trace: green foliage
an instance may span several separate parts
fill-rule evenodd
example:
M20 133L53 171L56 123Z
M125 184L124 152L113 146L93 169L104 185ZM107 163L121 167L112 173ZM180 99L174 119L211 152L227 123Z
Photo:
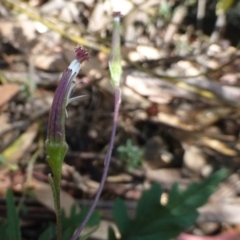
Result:
M226 170L220 170L200 183L193 183L184 191L180 191L177 184L173 186L169 194L169 200L167 206L162 206L160 203L160 199L162 192L161 186L157 184L153 184L150 190L144 192L138 203L136 211L136 215L134 219L129 218L126 207L123 201L119 199L116 200L113 210L113 216L121 235L121 239L128 240L157 240L162 239L166 240L171 239L179 235L183 230L192 225L197 218L198 217L197 208L205 204L210 195L213 193L217 186L226 176ZM109 240L116 240L116 238L113 229L109 228Z
M226 177L226 170L220 170L200 183L193 183L184 191L179 190L177 183L173 186L169 193L169 200L166 206L162 206L160 203L160 199L162 192L161 186L157 184L153 184L150 190L144 192L138 203L136 210L136 215L134 219L129 218L125 204L122 200L118 199L115 202L113 210L113 216L120 233L121 233L121 239L128 240L157 240L162 239L166 240L174 238L185 229L193 224L198 217L197 208L205 204L208 198L215 190L218 184ZM21 235L20 231L19 220L14 202L14 198L11 190L8 190L7 195L7 221L2 222L0 225L0 233L1 239L12 240L21 240ZM87 207L83 207L81 212L78 214L74 205L68 218L63 211L62 218L63 231L62 240L69 240L78 226L82 222L88 211ZM94 212L89 221L87 226L92 227L86 235L81 237L80 240L85 240L96 230L100 221L100 216L98 212ZM37 240L43 240L47 239L52 240L56 238L56 228L55 224L51 224L41 235ZM111 227L108 234L109 240L117 240Z
M93 227L93 228L89 230L90 231L83 236L79 238L81 239L78 240L84 240L88 239L88 237L92 235L98 228L98 226L97 226Z
M171 10L172 12L172 9L169 3L170 2L165 1L161 1L159 4L158 13L158 15L164 19L165 20L169 21L171 18L172 14Z
M6 198L7 202L7 210L8 208L7 215L7 220L8 218L7 227L7 233L9 240L21 240L20 226L16 208L14 203L14 199L12 191L9 189L8 189Z
M8 222L4 221L0 223L0 235L2 239L8 239L6 230L7 228L7 223Z
M17 212L16 207L14 203L14 197L12 191L9 189L8 189L6 197L7 209L7 220L0 223L0 235L1 239L10 240L21 240L20 223Z
M53 239L56 234L56 229L55 224L51 223L47 229L39 236L38 240L44 240L49 239L49 240Z
M76 206L73 206L71 212L70 216L68 219L64 213L62 213L62 217L63 233L63 240L69 240L72 236L77 227L79 226L84 219L88 212L88 208L84 206L82 208L80 213L77 213L76 210ZM95 211L91 216L88 222L87 226L92 227L98 225L100 221L100 213Z
M26 101L30 99L34 92L34 91L36 88L37 87L35 82L31 79L33 77L30 75L26 75L24 79L21 82L20 86L20 90L21 90L18 96L21 101Z
M21 240L20 224L20 220L17 214L17 210L14 203L14 199L12 191L8 190L6 195L7 209L7 220L0 223L0 239L9 240ZM77 214L76 206L72 206L71 212L69 217L67 217L63 210L62 215L62 221L63 231L62 240L69 240L72 236L74 232L83 220L88 212L88 207L83 206L81 212ZM100 212L95 211L92 215L88 222L87 226L92 227L87 234L81 237L80 240L84 240L88 238L98 227L100 220ZM56 238L56 224L50 223L49 227L39 236L38 240L52 240Z
M118 147L117 150L120 156L120 158L127 166L128 170L130 170L141 167L142 166L143 150L138 147L133 145L132 141L129 139L128 139L125 146L123 145Z
M77 227L79 226L85 217L88 211L88 207L83 206L81 212L77 213L75 204L74 206L73 204L70 215L71 216L67 217L63 210L61 215L62 217L62 223L63 229L62 236L62 240L67 240L71 239L72 236ZM100 216L99 212L95 211L92 215L88 222L87 226L92 227L94 227L84 236L82 236L81 240L85 239L93 233L97 228L99 224L100 220ZM41 235L38 240L53 239L54 239L56 233L55 230L56 228L54 224L51 224Z

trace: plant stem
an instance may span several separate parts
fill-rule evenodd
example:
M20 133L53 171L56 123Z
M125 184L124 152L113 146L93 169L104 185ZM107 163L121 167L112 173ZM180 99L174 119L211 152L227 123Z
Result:
M121 100L121 89L118 87L116 87L114 92L115 102L114 107L113 124L111 136L110 141L109 148L104 161L104 168L102 177L99 188L97 192L94 200L88 212L88 213L80 226L72 238L72 240L77 240L83 229L86 225L90 218L96 206L101 194L106 180L109 167L111 159L113 147L114 147L114 142L116 133L118 114L119 116L119 111Z
M54 200L54 204L56 216L56 226L57 240L62 240L62 227L61 214L60 197L60 179L54 177L54 179L52 178L50 174L48 176L50 185L51 185Z

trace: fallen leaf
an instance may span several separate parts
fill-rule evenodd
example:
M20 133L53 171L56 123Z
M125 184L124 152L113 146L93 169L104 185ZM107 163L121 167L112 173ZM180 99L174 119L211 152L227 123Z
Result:
M37 68L49 71L62 71L67 67L67 63L63 60L59 54L51 55L41 54L40 56L40 54L36 56L34 60L34 64Z
M20 88L21 87L17 84L5 84L0 86L0 97L1 95L0 102L0 107L1 107L6 103L13 97L17 94Z
M183 158L184 165L187 169L196 174L200 175L204 166L207 164L206 155L205 157L203 150L197 147L198 146L191 145L185 147L185 152Z
M234 150L230 148L224 143L218 140L206 137L202 137L200 141L201 141L201 143L208 147L209 147L215 150L216 151L228 156L236 156L238 154L237 151Z
M12 164L16 164L23 156L27 150L31 145L38 131L38 125L39 124L35 123L28 128L26 132L25 132L12 143L2 154L8 163Z
M32 179L32 180L29 184L30 187L31 185L32 191L38 201L49 209L53 211L55 211L53 197L51 187L49 184L43 182L36 179ZM77 203L73 197L65 192L66 191L61 190L60 194L61 196L61 208L65 211L66 215L66 216L70 216L71 208L73 204L76 204L76 211L79 212L80 210Z
M196 126L194 125L189 124L182 122L180 118L173 114L166 113L162 112L159 112L157 116L157 121L175 127L179 129L182 129L186 131L191 131L195 130Z

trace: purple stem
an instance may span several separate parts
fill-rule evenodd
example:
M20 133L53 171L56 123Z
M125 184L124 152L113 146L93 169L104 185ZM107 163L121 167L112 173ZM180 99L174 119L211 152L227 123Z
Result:
M99 188L96 195L94 200L88 212L88 213L80 226L74 235L71 240L77 240L83 229L86 225L92 214L96 206L101 194L106 180L109 167L111 159L112 152L114 145L114 141L116 133L117 124L118 114L119 116L119 111L121 100L121 89L119 88L115 88L114 94L115 100L114 108L113 125L112 131L111 135L109 148L104 161L104 168L102 177Z

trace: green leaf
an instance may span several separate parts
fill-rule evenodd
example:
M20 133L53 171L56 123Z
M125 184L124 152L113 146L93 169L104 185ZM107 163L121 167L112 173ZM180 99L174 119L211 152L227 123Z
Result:
M62 239L65 240L69 240L78 226L79 226L84 219L88 212L88 207L84 206L82 208L80 213L79 214L76 210L76 206L74 204L71 209L71 212L69 217L66 217L63 211L62 216L63 235ZM95 227L93 229L99 225L100 221L100 214L98 211L94 211L89 220L87 224L87 226L91 227Z
M0 235L2 239L8 239L7 234L7 230L6 232L7 228L7 223L8 222L4 221L0 223Z
M226 176L226 170L220 170L200 183L193 183L184 191L180 191L177 184L173 186L169 194L169 203L165 206L160 205L160 199L162 192L160 185L154 183L149 190L144 192L138 203L136 210L136 215L134 219L129 219L125 205L121 199L116 200L113 211L113 216L116 222L118 228L121 234L121 239L128 240L157 240L162 239L166 240L174 238L185 229L193 224L198 217L197 208L205 204L210 195L214 192L217 186ZM115 240L116 238L112 229L109 229L109 240Z
M154 208L158 209L160 202L160 197L162 193L162 190L160 185L158 184L153 184L153 186L147 191L143 193L141 198L138 203L136 211L137 211L136 218L143 218L143 219L150 214L151 215L153 208Z
M113 216L115 220L119 230L121 234L125 232L126 232L128 226L129 220L128 214L127 213L127 209L125 204L120 198L116 199L116 200L114 204L113 211Z
M38 240L54 239L54 237L56 234L56 228L54 224L50 224L50 226L39 236Z
M68 218L63 210L61 214L62 220L62 225L63 229L62 236L62 240L67 240L71 239L72 236L77 227L81 224L85 217L88 212L88 207L84 206L82 208L80 214L77 210L76 205L71 206L70 216ZM81 240L82 239L85 239L91 235L97 229L100 222L100 214L98 211L94 211L87 224L87 226L92 227L86 235L82 236ZM39 240L54 239L55 236L56 238L56 226L52 223L41 235L38 239Z
M87 226L92 227L98 225L99 225L100 221L100 212L98 211L94 211L89 220L88 221ZM82 220L80 221L84 221L83 220L88 213L89 209L89 207L85 206L83 206L81 210L81 214Z
M16 208L14 203L14 199L12 191L9 189L8 189L6 197L7 205L7 220L8 218L7 225L7 231L8 239L11 240L21 240L21 235L19 221Z

